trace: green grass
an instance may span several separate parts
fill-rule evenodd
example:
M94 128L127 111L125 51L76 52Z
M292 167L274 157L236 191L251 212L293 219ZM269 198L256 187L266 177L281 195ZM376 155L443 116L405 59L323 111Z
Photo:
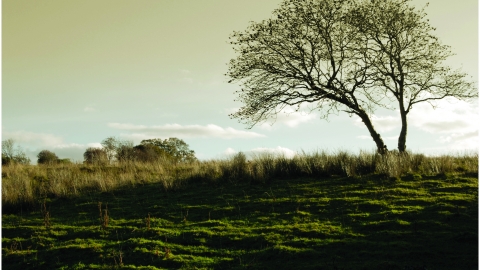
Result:
M356 175L265 177L262 181L246 180L241 182L229 177L219 180L192 178L184 185L168 189L162 181L139 181L103 190L85 189L72 196L51 195L46 201L44 210L42 200L27 204L17 204L15 208L5 208L2 217L2 266L6 269L274 269L478 269L478 175L463 171L454 173L425 174L421 173L404 173L399 176L378 173L361 176ZM100 220L99 201L103 210L107 207L108 224ZM49 226L45 226L47 211Z

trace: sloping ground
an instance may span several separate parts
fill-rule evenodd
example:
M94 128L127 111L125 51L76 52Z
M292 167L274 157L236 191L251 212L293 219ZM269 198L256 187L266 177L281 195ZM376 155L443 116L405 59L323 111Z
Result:
M24 211L2 215L2 264L5 269L103 269L108 268L139 269L244 269L478 269L478 177L456 175L447 177L412 177L408 179L390 180L375 176L360 178L323 178L277 179L264 184L223 182L215 183L191 183L182 190L164 192L164 186L155 184L141 185L103 194L92 193L78 198L49 200L44 206L40 202L36 211Z

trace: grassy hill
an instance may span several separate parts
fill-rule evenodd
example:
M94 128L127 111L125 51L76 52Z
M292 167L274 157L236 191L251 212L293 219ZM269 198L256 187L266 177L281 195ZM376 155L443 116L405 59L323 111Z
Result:
M328 176L323 174L297 175L286 173L264 177L262 181L248 177L250 170L243 170L241 174L232 159L229 166L230 178L223 170L213 173L223 178L191 177L180 185L172 185L168 189L164 181L135 181L106 190L87 188L76 194L65 196L51 193L33 202L12 204L4 200L9 197L2 188L2 265L6 269L442 269L478 269L478 169L453 166L452 172L426 173L401 172L396 178L379 172L379 165L363 175L332 174ZM4 168L2 175L2 187L8 184L20 170ZM29 169L31 179L42 173L39 168ZM241 165L250 168L262 160L254 160ZM66 169L60 168L48 168L52 174ZM273 159L272 171L281 159ZM148 174L137 173L143 180ZM282 163L284 168L292 168L290 164Z

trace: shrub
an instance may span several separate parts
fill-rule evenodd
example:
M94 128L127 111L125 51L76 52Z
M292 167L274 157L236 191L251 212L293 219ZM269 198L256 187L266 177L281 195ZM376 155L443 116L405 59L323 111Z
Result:
M42 150L37 156L38 160L37 161L38 164L46 164L50 165L53 164L57 164L59 159L57 155L54 153L48 150Z
M124 144L124 145L119 146L119 147L117 150L116 157L118 162L124 163L125 162L134 162L136 159L136 152L133 146Z
M142 144L134 147L135 153L135 159L136 161L145 162L156 162L163 159L170 160L172 160L173 157L163 150L156 146L151 144Z
M64 159L58 159L58 164L62 164L67 165L72 164L72 161L70 159L66 158Z
M88 164L97 165L103 165L108 164L108 158L107 154L103 149L90 147L85 151L84 156L84 163Z

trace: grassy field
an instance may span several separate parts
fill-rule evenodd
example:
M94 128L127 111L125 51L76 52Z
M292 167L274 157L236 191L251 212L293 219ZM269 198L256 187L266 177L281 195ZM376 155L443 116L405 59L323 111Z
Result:
M12 204L4 201L8 194L2 194L2 266L7 269L276 269L478 269L478 173L462 166L452 165L452 172L428 173L405 173L395 176L378 172L382 168L377 165L374 172L363 175L342 173L330 175L309 175L275 174L260 181L251 177L252 170L239 170L232 159L229 170L230 177L220 179L192 177L181 185L167 187L165 181L134 181L108 189L84 189L80 192L66 196L51 194L33 202ZM19 168L2 172L2 188L11 179L16 179L12 173ZM226 176L226 169L218 164L224 170L211 173ZM255 165L236 160L251 169ZM31 179L37 176L30 171ZM273 160L279 164L286 161ZM146 173L139 178L145 180Z

